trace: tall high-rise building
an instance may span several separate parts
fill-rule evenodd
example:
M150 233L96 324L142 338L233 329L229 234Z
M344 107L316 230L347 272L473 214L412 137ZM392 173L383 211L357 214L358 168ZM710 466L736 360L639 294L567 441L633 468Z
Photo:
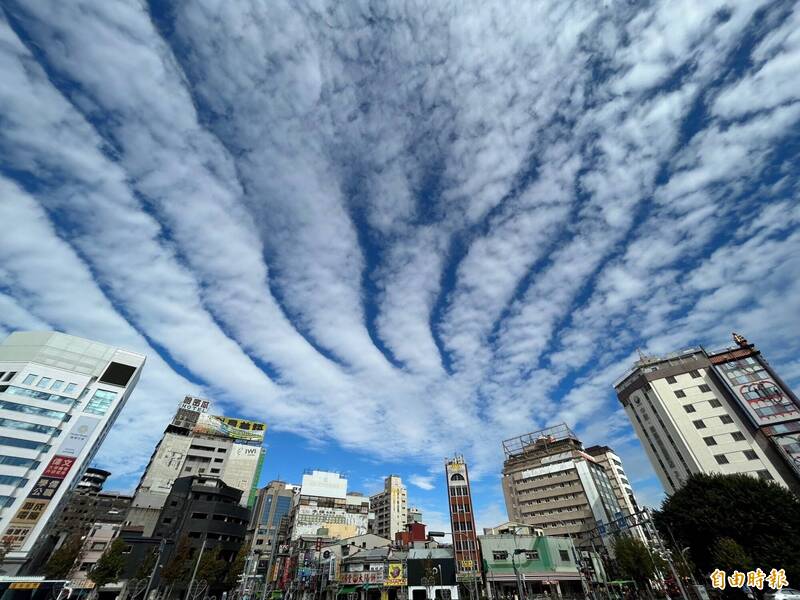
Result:
M467 464L462 456L458 455L446 461L445 468L453 545L456 563L456 569L458 573L472 573L479 576L481 571L481 561L474 516L474 507L471 494Z
M254 503L264 455L263 443L266 427L263 423L209 414L210 401L186 395L172 421L167 427L152 456L138 484L128 516L128 525L142 526L145 537L152 535L156 528L158 516L177 478L198 475L206 477L217 477L229 486L242 491L241 504L251 508Z
M604 527L624 517L624 513L605 468L600 461L583 450L582 443L565 423L504 441L503 490L510 521L523 523L543 530L546 535L576 535L576 546L588 539L583 534L592 531L602 531ZM609 536L601 536L604 543L611 544Z
M251 542L252 551L260 555L259 562L260 567L266 567L276 544L282 519L288 516L294 502L295 496L300 492L300 486L289 484L285 482L274 480L258 491L250 522Z
M667 492L672 494L692 473L744 473L771 480L800 492L800 404L796 397L772 370L755 347L740 336L734 336L738 347L709 352L699 346L661 357L642 357L631 370L615 384L615 390L654 468Z
M145 356L96 342L56 332L16 332L0 343L0 519L0 538L9 549L2 564L7 573L17 573L33 554L34 549L66 494L80 478L125 404L137 382L145 362Z
M407 490L399 476L391 475L384 480L384 490L370 497L370 507L375 515L372 532L386 539L394 540L396 533L405 531L408 516L407 495Z
M347 493L347 480L338 473L315 470L303 474L300 493L296 495L290 516L291 540L297 540L302 536L321 536L331 539L342 539L367 534L370 514L369 498L353 492Z

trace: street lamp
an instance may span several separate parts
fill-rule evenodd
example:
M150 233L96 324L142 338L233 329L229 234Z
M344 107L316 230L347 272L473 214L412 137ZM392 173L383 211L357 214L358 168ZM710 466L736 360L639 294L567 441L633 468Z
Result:
M519 596L519 600L525 600L524 591L521 583L519 571L515 559L516 555L525 553L526 549L515 548L512 554L512 564L515 576Z

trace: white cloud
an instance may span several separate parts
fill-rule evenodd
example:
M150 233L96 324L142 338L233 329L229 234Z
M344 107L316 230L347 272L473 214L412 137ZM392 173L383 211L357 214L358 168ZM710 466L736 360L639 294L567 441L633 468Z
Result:
M409 482L413 485L421 489L426 490L430 490L434 489L435 485L433 481L433 476L428 476L422 475L414 474L409 477Z

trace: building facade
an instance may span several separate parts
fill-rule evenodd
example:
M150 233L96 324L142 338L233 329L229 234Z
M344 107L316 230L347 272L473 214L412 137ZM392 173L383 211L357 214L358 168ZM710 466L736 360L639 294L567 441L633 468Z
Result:
M472 499L467 465L462 456L458 455L446 461L445 468L453 545L457 572L461 574L468 574L473 577L480 577L481 569L481 563L474 517L474 507Z
M510 521L528 524L540 529L547 535L560 536L576 536L576 545L588 541L586 533L603 529L607 525L622 518L624 514L605 469L598 460L584 451L581 442L565 423L504 441L503 491ZM610 536L602 536L603 542L611 546Z
M673 493L692 473L743 473L777 482L798 491L798 481L792 458L800 449L793 446L800 430L800 404L791 392L771 370L757 351L742 338L739 348L709 353L699 346L661 357L642 357L633 369L615 384L615 390L647 454L667 493Z
M266 571L272 557L274 550L277 546L282 519L287 518L293 505L295 495L299 493L300 486L292 485L282 481L272 481L258 491L252 514L249 528L251 540L251 549L258 557L257 573L262 574Z
M33 554L42 534L46 532L66 495L83 473L122 409L139 379L145 360L142 355L89 340L54 332L18 332L10 335L0 346L0 517L0 538L10 548L2 563L7 573L17 573Z
M312 536L321 535L319 530L325 530L323 535L335 539L341 539L366 534L368 530L370 507L368 498L357 494L347 492L347 480L337 473L316 470L304 474L298 495L296 496L290 519L291 523L291 539L296 540L302 536Z
M407 523L423 523L423 514L420 508L414 507L409 507L407 511Z
M373 533L382 537L393 540L396 534L405 530L408 517L407 490L399 476L391 475L384 480L384 490L370 497L370 508L374 513Z
M152 535L156 525L156 521L175 480L179 478L193 475L218 477L227 484L243 492L241 502L243 506L252 507L255 503L258 480L260 476L264 454L263 443L266 427L263 423L209 414L210 401L188 396L180 404L172 421L167 427L146 468L137 487L128 518L128 525L142 526L144 536Z

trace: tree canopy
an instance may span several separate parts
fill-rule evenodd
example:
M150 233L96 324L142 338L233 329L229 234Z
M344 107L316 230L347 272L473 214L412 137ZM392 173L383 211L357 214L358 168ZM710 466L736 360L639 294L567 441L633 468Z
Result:
M619 536L614 541L614 552L616 559L616 566L619 571L619 575L624 579L630 579L636 581L640 585L647 585L649 580L654 578L657 568L663 560L653 556L644 543L639 539L627 536Z
M119 580L124 567L124 557L123 552L127 544L117 536L103 554L89 573L88 576L96 585L99 588Z
M166 583L172 585L176 583L189 580L192 565L191 556L191 548L188 538L184 537L180 541L172 556L161 571L161 580Z
M44 567L44 573L48 578L55 579L64 579L68 575L80 552L82 547L82 541L80 535L75 534L66 539L59 548L52 553Z
M725 560L729 569L736 567L741 571L759 567L768 572L773 568L785 568L789 581L800 581L800 500L788 490L773 482L761 480L744 474L728 475L699 474L691 476L686 483L662 504L662 509L655 514L656 525L667 541L674 537L679 545L690 547L692 556L698 567L706 573L722 567L717 561Z

